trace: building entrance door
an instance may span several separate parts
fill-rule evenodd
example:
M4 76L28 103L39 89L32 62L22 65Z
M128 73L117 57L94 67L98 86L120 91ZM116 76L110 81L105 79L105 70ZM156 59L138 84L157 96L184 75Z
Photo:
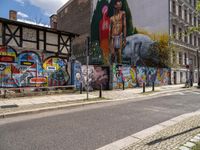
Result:
M174 72L174 77L173 75L174 79L174 84L177 84L177 74L178 73Z

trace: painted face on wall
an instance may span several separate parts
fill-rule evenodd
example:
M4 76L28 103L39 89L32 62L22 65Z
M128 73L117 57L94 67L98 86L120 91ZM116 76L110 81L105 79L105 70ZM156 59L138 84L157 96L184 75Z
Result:
M122 2L119 0L117 0L115 4L115 9L119 11L120 9L121 11L122 6Z
M102 12L103 16L108 16L108 6L106 4L104 7L103 5Z

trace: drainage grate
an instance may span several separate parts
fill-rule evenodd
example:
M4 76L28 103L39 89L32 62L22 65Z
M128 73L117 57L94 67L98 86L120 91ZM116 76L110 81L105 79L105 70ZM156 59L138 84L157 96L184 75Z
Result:
M0 106L2 109L10 108L14 108L19 106L15 104L12 105L6 105Z

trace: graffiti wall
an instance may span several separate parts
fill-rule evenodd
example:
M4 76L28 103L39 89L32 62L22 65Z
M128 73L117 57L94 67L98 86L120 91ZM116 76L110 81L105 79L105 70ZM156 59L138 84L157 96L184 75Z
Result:
M19 87L52 86L59 86L66 85L69 83L70 79L70 68L67 61L63 59L53 56L53 54L43 53L33 51L23 50L16 50L12 48L0 47L0 87Z
M81 63L77 62L74 62L72 65L72 84L76 86L76 89L80 89L81 84L82 80L82 74Z
M164 66L155 50L157 48L156 45L160 41L164 34L168 35L168 24L164 18L159 15L157 9L152 9L156 11L153 15L147 11L146 12L145 6L150 10L153 6L151 5L153 1L151 0L147 2L143 0L136 0L137 2L130 0L93 0L93 13L91 25L91 31L92 53L93 63L98 64L96 63L107 65L115 63L120 64L127 64L132 65L149 66L149 64L157 66ZM158 11L164 14L168 15L167 9L164 5L164 9ZM158 6L166 4L167 0L164 0L161 2L157 0ZM152 18L158 19L162 19L166 22L156 23L159 21L152 20ZM164 44L168 46L168 36L167 36L166 40ZM142 14L147 17L144 20L144 17L138 17ZM148 31L147 35L144 31ZM158 27L159 31L155 30ZM153 22L153 26L151 25ZM148 16L151 15L151 17Z
M100 66L96 66L90 65L88 68L88 81L89 85L88 87L90 91L100 89L101 84L104 90L108 90L109 88L109 68L107 67ZM73 83L75 84L77 89L80 89L80 85L82 82L82 86L85 91L87 87L87 66L85 65L81 66L81 65L77 63L73 65L73 71L74 79Z
M166 68L161 68L143 67L134 67L128 66L116 65L114 64L112 69L113 73L113 89L123 88L123 81L124 83L125 88L130 88L142 86L144 82L147 86L151 86L153 83L154 81L155 85L167 85L169 84L170 76L170 70Z

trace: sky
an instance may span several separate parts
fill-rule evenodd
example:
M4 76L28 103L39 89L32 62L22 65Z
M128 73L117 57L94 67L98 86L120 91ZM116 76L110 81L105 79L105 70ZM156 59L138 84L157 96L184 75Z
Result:
M49 17L53 14L55 14L58 9L67 2L69 1L67 0L0 0L0 17L3 18L9 18L9 10L16 10L17 12L17 17L18 21L20 21L28 23L35 24L43 26L49 26Z

